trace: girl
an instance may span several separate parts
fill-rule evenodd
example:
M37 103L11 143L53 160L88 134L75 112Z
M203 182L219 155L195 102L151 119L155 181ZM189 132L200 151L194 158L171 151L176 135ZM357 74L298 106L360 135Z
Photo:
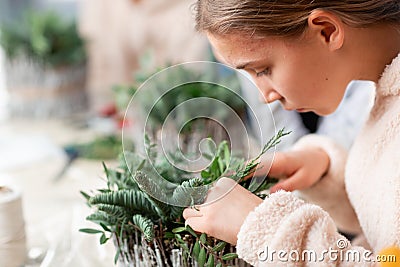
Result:
M330 114L337 108L344 94L347 84L353 80L371 80L377 83L375 102L367 122L348 155L332 141L320 136L306 136L295 145L292 151L277 154L268 173L272 176L288 176L273 188L270 197L263 201L228 179L221 179L209 192L207 205L203 205L198 209L185 208L184 215L187 223L197 231L204 232L237 245L238 256L256 266L267 264L291 266L308 264L315 265L364 266L377 264L374 260L380 261L372 254L390 246L400 247L400 97L400 2L396 0L279 0L198 0L196 6L196 17L197 29L205 33L219 57L228 64L251 74L268 103L279 100L286 109L303 112L312 111L320 115ZM337 232L337 228L346 232L364 234L364 242L355 241L351 244ZM299 190L306 202L287 191ZM209 202L222 194L226 195L217 201ZM304 257L304 251L314 256Z

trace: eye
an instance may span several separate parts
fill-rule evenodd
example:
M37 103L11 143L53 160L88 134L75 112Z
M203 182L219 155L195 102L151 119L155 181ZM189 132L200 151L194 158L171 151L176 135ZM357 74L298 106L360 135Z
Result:
M256 72L256 77L260 77L264 75L270 75L271 73L271 69L269 68L268 68L264 69L264 70L260 72Z

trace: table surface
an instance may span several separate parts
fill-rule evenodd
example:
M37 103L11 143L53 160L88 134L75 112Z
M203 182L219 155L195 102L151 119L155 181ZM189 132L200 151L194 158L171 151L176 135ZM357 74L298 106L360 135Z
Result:
M36 120L9 120L0 122L0 146L4 148L0 153L0 184L11 184L20 188L22 192L23 209L26 228L28 252L40 254L44 259L26 266L36 267L55 266L59 267L70 266L100 266L114 266L113 261L115 251L112 244L99 245L99 235L90 235L79 232L79 228L96 228L98 226L84 219L91 212L79 192L81 190L88 192L105 186L103 170L100 161L77 159L67 170L64 176L55 183L54 178L63 167L67 159L61 148L68 143L88 140L93 137L96 133L88 129L77 128L65 121L51 120L40 121ZM116 162L105 162L111 165Z

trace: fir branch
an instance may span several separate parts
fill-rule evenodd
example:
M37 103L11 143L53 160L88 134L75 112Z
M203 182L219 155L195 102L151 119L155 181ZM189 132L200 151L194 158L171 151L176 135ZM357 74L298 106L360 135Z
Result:
M152 217L159 218L163 213L153 202L149 200L148 196L144 192L133 190L128 190L124 189L124 190L115 191L111 192L103 193L96 195L90 198L89 203L91 205L105 204L121 206L132 210L138 213L144 214L148 215Z
M243 167L243 166L239 166L233 176L233 179L238 180L240 180L248 176L253 173L256 169L260 162L259 161L260 157L264 154L269 150L277 145L281 142L281 138L291 133L289 132L285 132L285 131L284 127L283 129L279 130L277 134L270 139L264 146L260 153L248 163Z
M154 227L154 223L148 218L139 214L137 214L132 217L132 223L136 226L137 226L139 230L143 233L144 237L147 241L152 241L154 238L155 234Z
M121 221L129 217L129 213L125 208L118 206L107 204L100 204L96 205L96 207L98 210L106 213L117 220Z

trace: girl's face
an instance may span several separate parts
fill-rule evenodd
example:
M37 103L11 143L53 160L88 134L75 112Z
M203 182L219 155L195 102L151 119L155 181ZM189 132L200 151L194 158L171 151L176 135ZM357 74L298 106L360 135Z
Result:
M330 51L324 44L323 40L308 38L306 33L301 39L285 39L277 37L254 38L238 34L220 36L208 34L209 39L218 58L225 63L235 68L247 71L253 78L267 103L279 100L286 110L296 110L300 112L312 111L320 115L326 115L335 111L343 97L346 87L350 80L346 74L346 69L340 61L340 51Z

